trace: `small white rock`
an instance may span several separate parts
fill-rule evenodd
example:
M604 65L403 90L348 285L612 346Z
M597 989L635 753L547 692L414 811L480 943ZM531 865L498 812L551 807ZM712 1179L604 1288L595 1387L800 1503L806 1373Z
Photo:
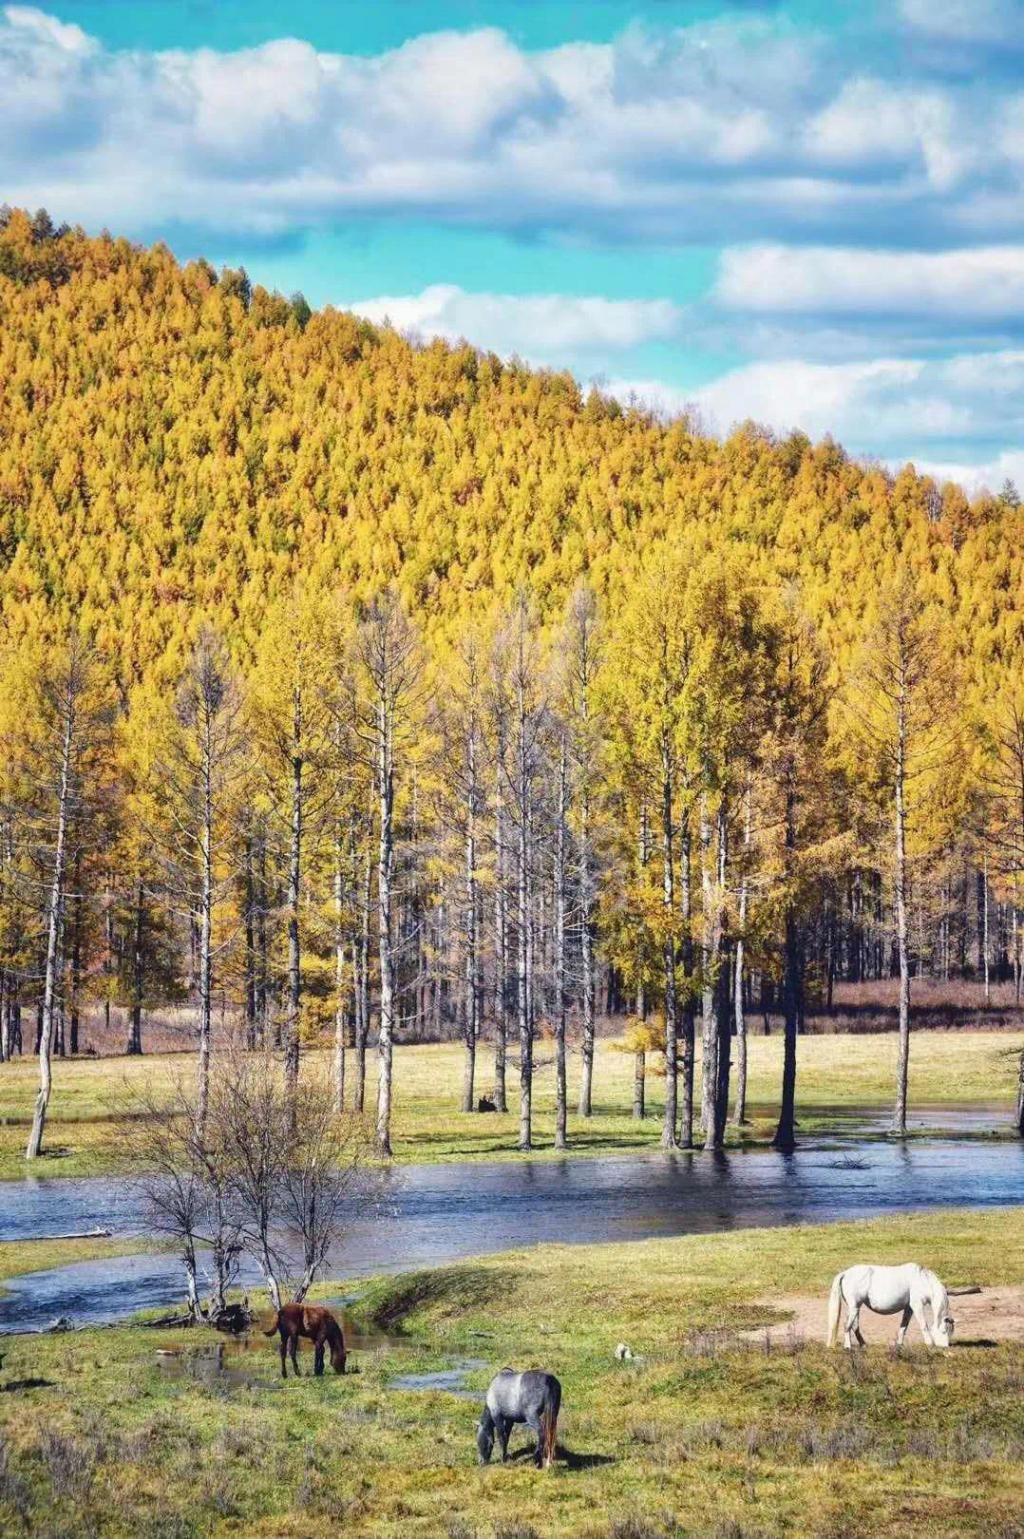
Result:
M620 1361L632 1360L634 1355L628 1345L624 1343L619 1343L615 1350L615 1358Z

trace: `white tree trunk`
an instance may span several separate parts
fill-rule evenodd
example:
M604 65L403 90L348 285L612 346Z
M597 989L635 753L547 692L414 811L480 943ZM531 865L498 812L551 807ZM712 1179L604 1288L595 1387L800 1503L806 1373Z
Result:
M40 1084L35 1104L32 1126L26 1150L26 1159L37 1158L41 1152L46 1118L52 1087L52 1065L51 1060L60 966L67 836L76 709L75 701L69 693L64 722L58 802L58 818L53 871L47 918L47 937L39 1057Z
M898 1051L893 1132L899 1136L906 1134L910 1017L910 982L908 932L905 787L906 775L906 698L901 694L897 707L897 748L894 781L895 897L895 914L900 977L899 984Z
M382 1156L390 1157L392 1153L390 1134L392 1102L392 1063L395 1008L395 965L392 943L393 930L392 885L394 851L393 828L394 794L393 719L387 695L383 693L378 709L377 738L378 761L377 768L379 822L380 826L378 853L378 910L380 985L380 1015L378 1037L378 1085L376 1131L377 1152Z

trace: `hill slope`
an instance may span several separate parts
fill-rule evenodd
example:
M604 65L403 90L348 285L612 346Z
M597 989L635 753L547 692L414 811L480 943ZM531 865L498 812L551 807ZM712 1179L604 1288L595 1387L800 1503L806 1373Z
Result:
M701 545L743 542L754 570L773 580L799 579L806 604L829 631L852 632L882 568L902 548L933 575L936 599L962 607L965 638L986 658L1018 628L1022 518L1017 508L993 498L968 505L960 490L853 464L834 446L743 430L723 443L581 392L569 376L531 371L466 347L419 346L332 309L315 314L199 262L181 267L167 250L60 231L15 211L0 235L0 604L13 631L73 612L120 661L125 676L175 664L198 609L251 638L267 602L299 573L364 591L397 574L409 601L429 617L453 614L488 589L504 595L528 578L544 610L584 571L614 609L636 554L671 526L690 525Z

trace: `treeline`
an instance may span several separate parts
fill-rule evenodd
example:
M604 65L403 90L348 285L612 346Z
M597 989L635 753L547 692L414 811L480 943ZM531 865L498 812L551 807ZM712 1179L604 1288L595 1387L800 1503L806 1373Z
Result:
M73 1051L83 1004L110 1000L130 1010L129 1051L141 1051L146 1010L177 998L195 1004L202 1087L220 1008L239 1011L250 1044L276 1046L294 1085L305 1045L333 1043L338 1104L364 1105L366 1044L378 1045L377 1145L390 1149L393 1040L413 1030L458 1031L466 1043L465 1108L476 1104L478 1043L491 1042L496 1104L518 1095L521 1147L531 1146L534 1045L554 1042L559 1144L568 1138L566 1040L580 1044L580 1116L590 1115L595 1020L606 1008L634 1014L638 1049L660 1051L666 1068L665 1144L722 1143L728 1113L744 1118L746 1019L755 1000L781 1009L787 1042L777 1143L792 1145L797 1038L806 1006L836 981L894 971L901 977L896 1129L905 1128L910 978L925 969L947 976L977 962L1019 975L1018 884L1024 847L1024 703L1021 692L1021 515L1013 488L969 504L959 489L851 463L837 447L745 428L723 443L550 376L466 348L414 347L391 332L253 288L246 277L12 213L0 221L0 523L4 748L0 842L0 1039L7 1056L34 1030L43 1077L30 1151L43 1139L51 1051ZM977 956L966 958L964 882L977 896Z

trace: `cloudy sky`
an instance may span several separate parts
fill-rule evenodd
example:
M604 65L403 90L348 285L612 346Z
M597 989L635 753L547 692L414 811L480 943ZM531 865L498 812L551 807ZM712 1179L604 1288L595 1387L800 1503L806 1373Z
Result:
M1024 0L637 0L164 0L54 0L50 7L0 6L0 199L147 241L162 237L179 254L246 266L255 280L427 334L463 337L672 409L692 402L719 432L742 418L838 437L854 452L998 487L1008 475L1024 486Z

